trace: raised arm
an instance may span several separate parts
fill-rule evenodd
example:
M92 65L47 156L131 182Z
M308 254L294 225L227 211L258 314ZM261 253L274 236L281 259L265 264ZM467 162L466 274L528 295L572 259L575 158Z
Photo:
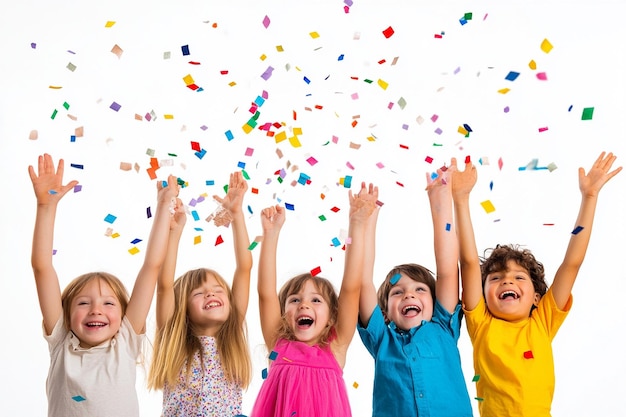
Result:
M338 298L339 303L338 316L336 327L337 335L335 346L337 347L336 354L341 361L341 353L345 354L354 335L359 314L360 298L360 291L363 279L364 259L366 244L365 235L368 218L375 209L378 195L378 188L370 184L368 188L363 182L359 193L355 196L350 189L349 194L350 207L349 218L349 228L348 235L351 241L346 246L343 278Z
M234 245L235 259L236 263L232 286L233 297L243 320L245 319L249 301L250 291L250 278L253 261L251 251L249 250L250 242L242 206L245 193L248 189L248 185L241 172L235 172L230 175L228 190L224 200L217 196L213 196L230 214Z
M285 209L278 205L262 209L261 216L263 235L263 239L260 251L258 271L258 283L259 309L262 333L268 350L272 350L277 340L277 333L281 323L281 308L278 297L277 288L277 276L276 261L278 241L280 231L285 221Z
M437 175L434 179L430 174L427 174L427 187L433 227L434 251L436 266L436 298L446 310L452 313L458 304L459 298L459 246L453 220L453 206L451 185L450 180L452 171L457 167L450 167L445 172L441 169L437 169Z
M483 295L480 265L471 218L469 205L470 193L474 186L477 180L477 174L475 166L470 162L466 162L464 171L459 171L457 168L456 158L452 158L451 166L452 172L452 191L456 221L457 233L459 242L460 258L460 267L462 287L462 297L463 305L466 310L473 310L478 304Z
M126 315L137 334L145 332L145 322L154 297L156 282L165 261L167 249L171 215L169 209L173 199L177 197L179 189L176 176L169 175L166 186L157 180L157 205L142 267L137 276L126 311Z
M380 209L380 205L378 205L378 189L373 189L361 197L371 199L375 202L375 207L371 215L367 218L364 235L364 244L363 267L359 300L359 322L366 327L377 304L377 292L374 283L374 272L376 245L376 231L377 221Z
M579 186L581 193L581 203L577 219L562 263L556 273L552 286L553 293L557 306L562 309L566 306L579 270L585 257L589 242L599 193L604 184L620 172L622 167L610 170L617 156L610 153L606 154L602 152L586 175L584 168L579 168Z
M37 173L32 165L27 168L34 190L37 202L36 217L32 244L31 263L34 275L45 332L49 335L62 314L61 291L57 274L52 262L54 229L57 205L61 198L79 182L74 180L63 186L64 161L60 158L56 172L52 157L48 153L38 157Z
M166 256L164 262L157 279L156 304L156 320L157 330L163 327L173 314L175 306L175 299L173 287L175 278L179 244L186 221L186 213L182 201L176 197L176 204L172 207L173 212L170 218L170 228Z

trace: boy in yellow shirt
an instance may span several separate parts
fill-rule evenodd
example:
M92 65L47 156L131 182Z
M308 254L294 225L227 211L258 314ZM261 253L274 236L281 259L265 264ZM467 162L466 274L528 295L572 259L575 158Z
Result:
M582 196L578 217L564 258L549 289L545 281L543 265L537 261L530 251L516 246L499 245L481 262L477 252L469 206L469 195L477 180L476 169L468 159L464 171L452 170L452 188L460 250L460 265L462 284L462 299L468 331L474 350L474 367L478 379L476 383L480 415L484 417L519 416L549 417L555 384L553 358L551 342L569 312L572 302L571 291L587 250L599 192L602 186L622 170L621 166L610 172L616 156L602 152L588 173L579 167L579 186ZM456 168L456 160L451 163Z

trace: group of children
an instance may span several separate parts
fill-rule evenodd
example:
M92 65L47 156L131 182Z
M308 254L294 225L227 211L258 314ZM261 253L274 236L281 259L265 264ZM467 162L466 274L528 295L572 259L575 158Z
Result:
M433 229L436 273L414 262L393 267L377 290L374 284L375 234L380 206L377 187L363 183L358 193L349 192L349 225L342 282L338 294L329 280L307 272L291 278L278 290L276 258L280 232L286 220L285 208L277 204L261 211L262 237L258 268L259 317L270 366L249 417L318 416L348 417L352 413L342 372L355 330L374 359L375 369L372 407L374 416L472 416L472 408L457 346L464 315L473 349L480 416L549 416L554 388L554 369L551 342L572 306L571 291L588 246L599 190L622 169L612 169L616 156L602 152L588 172L579 168L580 209L566 254L549 287L545 280L543 266L528 249L499 244L482 258L477 252L470 213L470 194L478 175L469 159L461 171L455 160L426 179ZM253 262L242 205L248 186L240 172L231 173L225 198L218 197L233 235L236 264L232 282L208 267L192 270L175 279L178 246L186 220L176 176L157 184L157 206L143 264L129 297L121 281L107 272L90 272L72 280L62 292L52 261L54 226L58 201L78 183L63 184L64 161L40 155L37 169L28 167L37 201L32 253L32 265L51 359L47 382L48 416L139 416L136 388L136 366L146 334L146 321L156 288L156 330L147 386L163 392L162 416L242 416L242 394L253 377L245 325Z

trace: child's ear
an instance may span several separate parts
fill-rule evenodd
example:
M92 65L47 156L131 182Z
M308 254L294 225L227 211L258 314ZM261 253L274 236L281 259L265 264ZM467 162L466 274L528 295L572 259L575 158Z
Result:
M541 298L541 295L539 293L535 292L533 304L536 308L537 307L539 302Z

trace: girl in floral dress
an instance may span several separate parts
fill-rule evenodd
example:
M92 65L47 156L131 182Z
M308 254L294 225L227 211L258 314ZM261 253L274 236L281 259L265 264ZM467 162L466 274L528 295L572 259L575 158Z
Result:
M149 376L149 387L153 389L163 389L163 417L178 416L231 417L241 414L242 400L242 390L248 386L251 378L251 362L248 347L244 320L248 304L252 256L249 250L249 239L242 209L243 197L247 189L247 184L240 172L231 173L227 194L224 199L214 196L224 210L215 219L215 225L230 225L233 235L236 265L231 289L225 279L213 270L205 268L190 270L174 281L178 245L186 219L184 210L178 210L171 223L167 258L158 280L156 310L157 331L154 348L154 354Z

